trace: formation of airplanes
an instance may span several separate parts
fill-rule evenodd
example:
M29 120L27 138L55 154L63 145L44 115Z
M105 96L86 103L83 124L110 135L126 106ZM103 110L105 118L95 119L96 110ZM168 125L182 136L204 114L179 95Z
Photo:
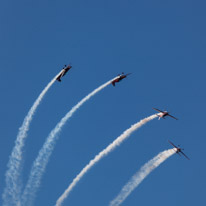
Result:
M69 64L70 65L65 65L62 70L60 74L57 76L56 80L60 82L61 82L61 78L73 67ZM116 83L119 82L125 78L132 73L124 74L123 71L121 75L119 74L111 83L114 87Z
M61 82L61 78L73 67L69 64L70 65L65 65L62 70L61 73L57 76L56 80L60 82ZM155 110L159 112L161 114L157 114L160 120L160 118L166 119L164 118L167 116L168 116L176 120L178 120L177 118L171 115L170 115L168 111L162 111L156 108L152 108ZM125 78L132 73L124 74L123 71L121 75L119 74L111 83L114 87L115 85L115 84L119 82ZM168 140L171 145L173 146L176 151L176 153L180 155L181 156L180 154L184 155L188 160L190 160L189 157L188 158L184 152L183 154L183 149L179 147L179 144L178 146L174 145L171 141Z

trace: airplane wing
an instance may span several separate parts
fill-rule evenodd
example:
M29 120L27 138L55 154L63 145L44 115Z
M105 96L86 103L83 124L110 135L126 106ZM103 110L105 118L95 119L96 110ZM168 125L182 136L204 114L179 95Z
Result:
M181 151L180 150L181 154L183 154L189 161L190 159L189 156L188 158L186 154Z
M154 108L153 109L159 112L163 113L164 112L158 109Z
M115 86L115 82L113 81L112 80L112 85Z
M177 118L169 114L167 115L176 120L179 120Z
M179 148L173 144L169 139L168 141L169 143L176 148Z

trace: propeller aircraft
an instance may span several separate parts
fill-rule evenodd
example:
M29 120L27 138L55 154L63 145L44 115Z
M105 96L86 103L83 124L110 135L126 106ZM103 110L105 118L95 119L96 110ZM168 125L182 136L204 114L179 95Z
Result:
M57 76L56 80L60 82L61 82L61 78L73 67L69 64L67 67L66 64L64 68L63 66L62 72Z

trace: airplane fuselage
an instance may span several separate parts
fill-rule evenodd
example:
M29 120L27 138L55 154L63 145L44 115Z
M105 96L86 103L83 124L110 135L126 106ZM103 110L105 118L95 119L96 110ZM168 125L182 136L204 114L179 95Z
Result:
M166 111L165 111L158 115L159 117L164 118L166 115L167 117L169 113Z
M62 70L61 77L65 75L69 70L71 68L66 68Z
M118 82L127 77L124 75L120 75L116 80L116 82Z
M181 148L176 148L176 153L180 153L181 152Z

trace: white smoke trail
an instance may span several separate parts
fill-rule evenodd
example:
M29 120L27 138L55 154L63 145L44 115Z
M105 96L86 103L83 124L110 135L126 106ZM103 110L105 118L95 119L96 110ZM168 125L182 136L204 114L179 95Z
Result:
M174 149L168 149L170 150L166 150L160 153L151 160L148 162L143 166L140 169L129 181L122 189L120 193L118 195L114 200L110 202L110 206L119 206L131 193L151 172L167 159L174 154L175 154L176 150Z
M56 126L50 133L46 141L40 151L36 159L33 164L30 174L29 179L25 188L24 192L22 196L22 205L32 205L38 188L40 186L40 182L43 174L45 170L50 157L54 148L55 144L58 139L58 135L60 132L62 128L67 121L81 106L93 96L99 92L111 83L115 78L111 80L102 85L93 91L85 97L70 110L61 120Z
M43 90L38 97L30 109L24 120L22 125L19 129L19 130L16 141L15 140L15 145L9 158L8 166L8 170L7 170L5 175L6 177L6 186L4 190L4 192L2 196L4 202L3 206L10 206L14 205L16 206L20 204L19 201L22 187L20 178L20 174L22 170L23 164L23 149L29 128L34 114L37 108L41 102L43 98L49 89L53 84L55 82L56 78L60 73L54 77Z
M72 190L84 175L98 162L105 156L115 149L118 146L131 135L134 131L138 129L145 124L150 121L157 117L157 115L155 114L144 119L133 125L128 129L122 133L119 137L110 144L103 150L97 155L96 154L95 158L90 161L81 171L73 180L72 182L65 191L59 198L56 203L56 206L60 206L67 197Z

